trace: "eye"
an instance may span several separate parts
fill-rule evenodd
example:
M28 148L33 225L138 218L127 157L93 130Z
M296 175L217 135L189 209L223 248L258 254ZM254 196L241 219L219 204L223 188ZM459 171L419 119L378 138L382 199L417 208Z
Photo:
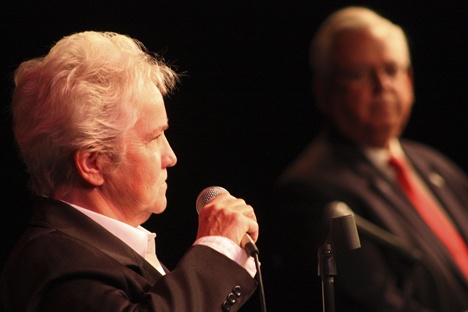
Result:
M398 74L399 70L399 67L396 65L387 65L385 69L386 74L390 77L394 77Z
M164 133L155 133L150 136L148 135L146 139L146 144L153 144L158 143L160 139L163 134Z
M157 135L151 139L152 143L154 141L158 141L160 137L161 138L163 134L164 133L162 133Z
M338 77L349 81L359 81L366 80L369 76L371 71L367 68L359 67L360 68L355 68L343 70L338 71L337 74Z
M348 72L348 78L356 80L359 80L367 78L369 71L365 69L357 69Z

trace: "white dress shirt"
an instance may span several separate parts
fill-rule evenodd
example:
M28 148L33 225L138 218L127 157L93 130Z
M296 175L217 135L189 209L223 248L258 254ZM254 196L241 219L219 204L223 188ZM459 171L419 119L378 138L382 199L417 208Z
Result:
M389 163L390 157L393 156L397 158L407 158L401 146L400 142L396 139L392 139L389 144L389 149L378 148L362 147L363 152L366 156L374 165L385 173L388 177L394 181L397 181L397 175L394 168ZM419 185L423 190L439 208L442 213L452 222L446 212L442 207L440 203L428 186L411 165L408 160L407 163L411 170L408 174L412 182L413 183ZM434 173L428 178L432 183L439 186L444 183L443 178Z
M146 260L164 276L166 273L156 255L156 247L155 240L156 234L149 231L141 226L135 227L115 219L103 215L67 202L65 202L73 207L87 216L110 232L129 246ZM205 245L221 253L237 263L249 272L253 278L256 273L256 269L254 259L248 256L246 252L239 246L229 239L225 237L217 236L206 236L196 240L193 245Z

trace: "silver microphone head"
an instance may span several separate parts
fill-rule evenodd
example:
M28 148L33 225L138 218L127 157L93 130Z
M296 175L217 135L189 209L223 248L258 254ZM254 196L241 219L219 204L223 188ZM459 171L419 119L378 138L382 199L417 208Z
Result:
M227 190L222 187L216 186L210 186L201 191L196 200L196 209L197 213L211 200L217 196L222 193L229 193Z

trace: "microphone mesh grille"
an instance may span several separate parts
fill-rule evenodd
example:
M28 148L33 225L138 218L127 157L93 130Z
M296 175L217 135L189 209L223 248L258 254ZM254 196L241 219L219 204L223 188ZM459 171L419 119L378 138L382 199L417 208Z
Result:
M227 190L222 187L216 186L210 186L201 191L196 200L196 209L197 213L211 200L215 197L222 193L229 193Z

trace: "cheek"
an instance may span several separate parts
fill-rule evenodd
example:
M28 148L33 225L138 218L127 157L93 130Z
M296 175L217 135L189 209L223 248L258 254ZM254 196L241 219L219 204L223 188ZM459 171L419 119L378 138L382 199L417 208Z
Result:
M371 99L369 95L364 92L360 92L353 90L339 90L342 92L337 92L333 98L332 104L334 116L341 116L341 119L349 119L353 120L365 118L368 112L369 107L368 103L370 103Z
M412 83L409 81L403 81L401 85L396 89L396 96L401 108L401 113L402 117L406 118L410 115L412 108L414 100L414 95Z
M404 107L407 111L410 111L412 107L412 105L414 101L414 94L413 90L412 85L408 84L402 88L402 90L400 93L400 97Z
M161 168L161 159L156 157L152 157L148 162L143 173L145 176L145 180L148 187L153 189L153 191L159 190L164 183L164 181L166 178L165 174Z
M370 91L365 88L355 88L345 85L337 84L332 91L332 99L335 104L343 106L340 108L350 111L358 111L366 108L366 103L370 103L373 95Z
M132 183L134 188L138 188L141 187L145 189L153 188L153 186L156 181L159 174L158 167L159 163L158 159L154 158L153 155L149 154L142 153L142 154L131 155L127 160L129 164L125 173L127 176L123 176L124 179L128 179L127 183Z
M412 109L413 98L412 97L404 100L403 99L401 113L401 121L403 124L407 124L406 123L410 117Z

